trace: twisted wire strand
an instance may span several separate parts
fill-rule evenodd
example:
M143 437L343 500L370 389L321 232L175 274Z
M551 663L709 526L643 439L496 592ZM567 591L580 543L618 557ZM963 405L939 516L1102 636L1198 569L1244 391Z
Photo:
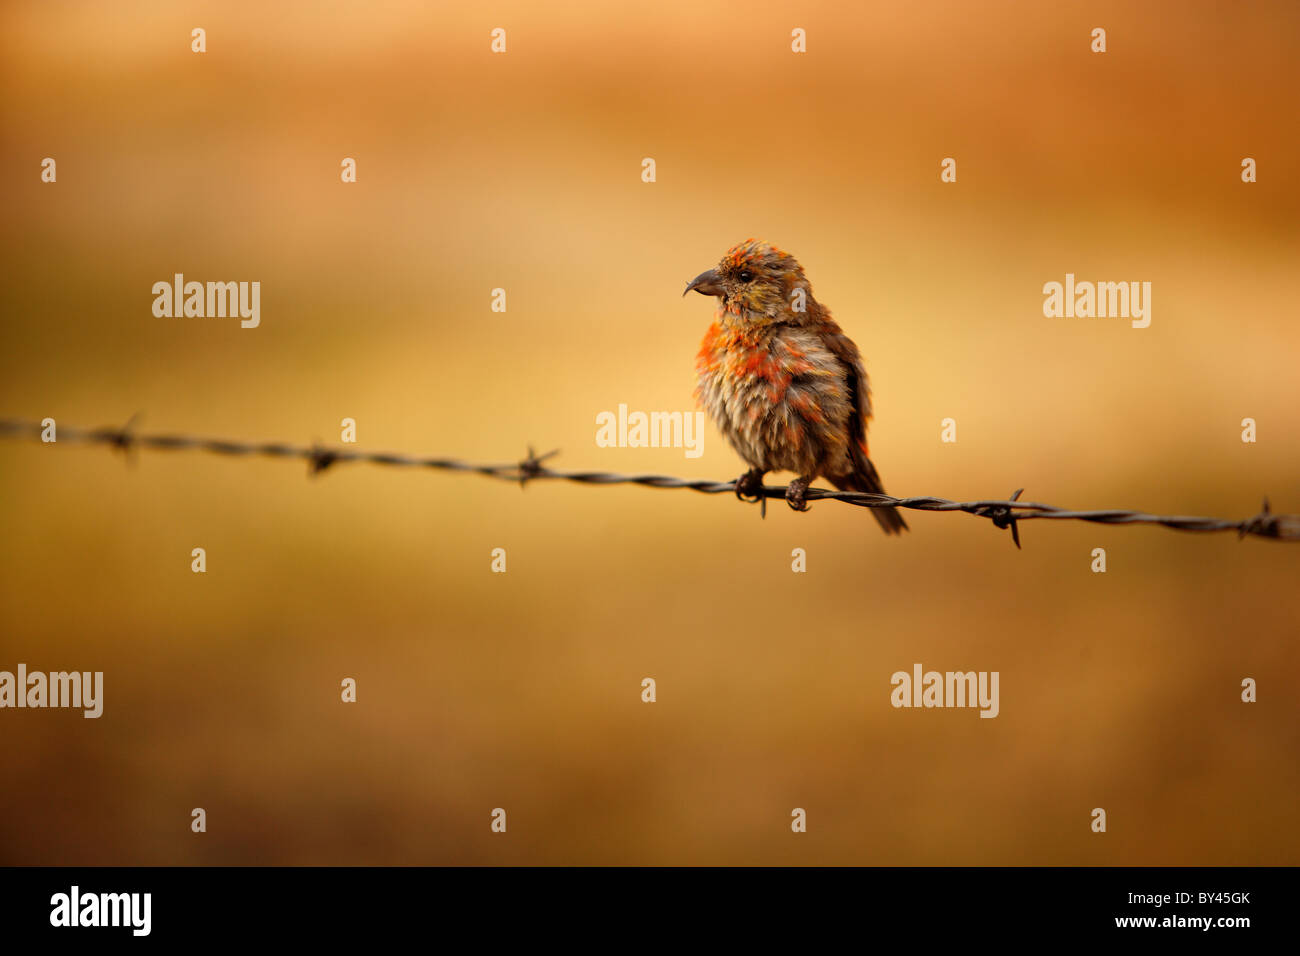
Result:
M319 473L336 464L353 463L462 472L523 484L536 480L554 480L593 485L629 484L664 489L687 489L706 494L734 493L736 481L716 481L649 474L628 475L595 471L565 471L548 468L543 464L557 452L537 456L530 447L526 458L515 463L484 464L443 457L428 457L279 442L251 442L177 434L136 434L132 429L134 419L125 426L90 428L56 425L58 442L107 445L118 449L195 450L224 456L254 456L308 461L312 473ZM1266 499L1259 514L1239 520L1194 516L1167 516L1126 509L1077 510L1019 499L1020 489L1007 499L958 502L931 496L899 498L884 494L809 488L805 496L807 501L832 500L867 508L887 507L936 512L962 512L990 519L996 527L1010 530L1016 546L1020 546L1017 522L1034 519L1074 520L1103 524L1146 524L1193 532L1236 531L1240 537L1250 536L1292 541L1300 540L1300 515L1273 514ZM41 423L0 419L0 437L40 439L44 429ZM756 498L784 498L786 486L763 486Z

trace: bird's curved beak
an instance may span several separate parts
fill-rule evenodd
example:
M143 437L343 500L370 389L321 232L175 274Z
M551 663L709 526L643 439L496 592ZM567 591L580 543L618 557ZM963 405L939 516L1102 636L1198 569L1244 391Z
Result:
M693 290L705 295L716 296L723 296L723 290L721 277L715 269L711 269L702 273L692 280L683 292L683 296Z

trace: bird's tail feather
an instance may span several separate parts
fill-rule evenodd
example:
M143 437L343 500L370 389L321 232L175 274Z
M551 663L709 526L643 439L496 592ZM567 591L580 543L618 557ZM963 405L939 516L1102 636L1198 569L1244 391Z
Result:
M828 476L828 480L838 489L880 494L886 494L876 469L865 453L852 455L855 471L849 474L835 477ZM909 529L898 508L888 507L886 508L870 508L871 512L886 534L893 535Z

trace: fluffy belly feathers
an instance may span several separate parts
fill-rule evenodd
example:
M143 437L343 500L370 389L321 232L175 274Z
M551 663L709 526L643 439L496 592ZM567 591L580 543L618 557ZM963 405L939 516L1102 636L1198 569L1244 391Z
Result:
M841 364L813 335L788 325L756 330L738 330L716 321L705 337L697 361L697 401L747 464L767 470L787 470L802 476L843 474L851 469L848 452L851 399Z

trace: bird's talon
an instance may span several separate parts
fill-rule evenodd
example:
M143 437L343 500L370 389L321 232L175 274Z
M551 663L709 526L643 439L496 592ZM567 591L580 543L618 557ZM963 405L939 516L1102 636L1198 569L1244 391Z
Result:
M791 509L797 512L805 512L811 509L805 500L805 496L809 482L799 479L790 483L786 491L786 499Z
M756 470L751 470L739 477L735 483L735 493L738 499L747 503L755 503L766 500L761 493L763 486L763 472Z

